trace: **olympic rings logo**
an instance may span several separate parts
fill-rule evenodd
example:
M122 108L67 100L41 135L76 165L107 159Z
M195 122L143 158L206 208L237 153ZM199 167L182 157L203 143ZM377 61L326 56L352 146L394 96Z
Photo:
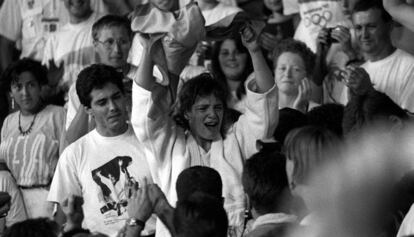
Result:
M322 14L316 13L313 14L309 17L305 17L304 19L304 23L306 27L308 27L312 25L310 24L317 25L323 27L327 27L328 23L331 21L333 17L333 13L330 11L323 11Z

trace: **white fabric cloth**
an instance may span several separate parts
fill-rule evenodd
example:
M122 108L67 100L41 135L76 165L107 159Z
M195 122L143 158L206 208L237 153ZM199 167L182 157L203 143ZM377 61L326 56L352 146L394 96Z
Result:
M283 5L283 14L285 15L289 15L293 14L300 13L300 8L298 0L284 0L282 1Z
M363 68L368 72L375 89L386 94L388 96L397 104L402 107L402 108L414 113L414 56L400 49L396 49L396 51L387 57L378 61L372 62L368 61L361 66ZM348 101L348 97L347 90L344 90L342 94L342 101Z
M403 108L408 110L414 113L414 56L399 49L397 49L393 54L381 60L374 62L367 62L361 66L369 73L375 89L386 94L395 102Z
M134 17L131 24L132 31L142 34L148 34L157 41L151 46L154 54L154 62L161 71L163 80L168 80L170 73L179 76L195 49L197 45L205 36L205 31L204 27L205 22L200 10L196 4L192 2L176 12L177 17L171 12L162 11L151 4L141 5L137 6L134 12ZM131 58L135 58L139 55L132 55ZM139 37L138 33L135 37Z
M53 176L54 170L58 160L60 142L64 134L65 112L63 108L58 106L48 105L43 110L38 113L31 131L28 135L22 136L18 128L19 118L19 111L12 113L5 119L1 133L0 155L0 159L5 160L8 167L15 178L17 184L22 186L45 185L49 184Z
M92 26L94 22L100 18L101 14L95 13L94 11L88 19L77 24L68 23L61 28L60 30L50 35L50 36L46 43L43 56L42 63L43 64L49 67L49 61L53 61L56 66L63 65L64 71L63 77L59 84L59 86L63 88L67 91L76 80L79 73L83 68L95 62L97 57L94 48L92 36Z
M227 5L221 2L218 5L212 9L202 11L202 14L205 20L205 26L209 26L214 24L229 16L231 16L237 14L237 13L242 11L243 10L239 8L234 6Z
M414 205L412 205L410 209L404 218L401 224L397 234L397 237L402 237L412 235L414 234Z
M92 131L67 147L61 155L56 170L49 192L48 201L62 204L68 196L72 194L82 196L84 200L83 209L85 217L83 223L83 227L93 231L102 233L111 236L116 236L117 232L123 227L128 216L127 209L127 199L124 187L127 182L137 182L142 186L143 179L147 177L148 183L152 183L152 179L150 173L144 154L131 127L129 127L127 131L119 136L111 137L105 137L100 135L96 129ZM141 233L145 235L152 234L155 228L155 219L151 218L146 224L145 230Z
M46 217L51 219L53 218L54 208L53 204L47 201L48 190L45 188L31 188L27 189L21 189L22 196L24 201L28 218L33 218Z
M26 220L27 219L27 215L25 207L22 196L19 189L16 184L14 179L10 173L10 172L2 170L0 173L0 191L7 192L11 196L10 209L5 219L6 220L5 224L8 228L15 223Z
M321 28L326 27L334 27L338 25L347 26L345 27L351 28L352 24L349 18L345 14L345 9L342 2L343 1L333 0L283 0L284 8L284 14L287 15L300 12L301 20L296 30L294 38L301 41L305 42L307 46L315 52L316 52L316 42L317 36Z
M22 50L20 57L28 57L38 61L42 61L45 43L50 33L58 31L61 27L69 21L69 16L62 0L4 0L3 4L0 10L0 34L10 40L16 42L18 48ZM106 10L102 0L91 0L92 9L97 12L105 12Z
M175 183L178 176L183 170L204 157L197 157L197 150L202 149L192 142L191 136L175 123L169 115L171 102L166 95L168 89L159 85L155 86L152 92L146 90L133 83L133 104L131 121L138 139L146 146L146 154L154 181L160 185L170 203L175 203L177 199L175 187ZM225 199L224 205L229 217L229 225L236 228L243 225L244 217L245 198L241 183L241 177L244 161L257 151L256 144L256 139L267 139L271 137L278 121L277 92L276 86L262 94L255 93L250 89L254 81L250 81L247 85L246 104L246 111L239 119L227 132L225 138L212 142L210 152L205 158L210 159L204 162L219 172L223 182L223 195ZM157 235L162 236L167 235L161 227L157 225Z

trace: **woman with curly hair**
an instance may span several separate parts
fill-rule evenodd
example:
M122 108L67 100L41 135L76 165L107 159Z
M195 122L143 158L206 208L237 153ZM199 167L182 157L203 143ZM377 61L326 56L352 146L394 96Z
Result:
M52 217L53 206L46 201L49 186L52 179L59 155L61 141L63 141L65 114L63 107L48 105L44 102L41 96L41 87L47 83L47 71L40 63L29 59L21 59L9 66L4 73L2 81L6 84L12 98L18 107L18 111L10 114L5 120L2 127L1 132L0 157L5 161L17 184L21 190L29 218L40 217Z
M273 56L273 62L275 78L276 83L279 89L279 108L292 108L305 113L311 108L316 106L316 103L311 101L312 90L311 89L311 77L313 72L315 61L315 56L311 50L302 42L290 39L282 41L275 50Z

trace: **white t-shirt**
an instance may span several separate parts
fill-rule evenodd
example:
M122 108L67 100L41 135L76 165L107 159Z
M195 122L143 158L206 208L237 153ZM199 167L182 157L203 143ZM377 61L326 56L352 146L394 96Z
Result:
M102 15L97 13L93 13L87 20L77 24L68 23L55 33L50 35L50 36L46 43L42 63L49 67L49 61L53 61L56 66L63 65L64 69L63 77L59 84L61 86L67 90L75 82L78 75L81 70L88 65L89 65L96 61L96 55L93 44L92 35L92 25Z
M402 223L401 224L399 230L397 234L397 237L402 237L412 235L414 234L414 205L412 205L410 209L404 218Z
M384 59L374 62L368 61L361 66L367 71L370 76L375 89L388 95L392 100L403 108L409 110L410 112L414 112L414 56L398 49L396 51Z
M26 186L39 185L48 185L53 176L54 171L59 155L60 142L64 134L65 112L63 108L57 106L49 105L37 114L31 132L25 136L21 135L18 128L19 118L19 111L10 114L5 120L1 132L0 159L5 160L8 167L15 178L18 185Z
M8 227L18 222L23 221L27 219L27 216L22 196L18 187L17 186L15 181L10 172L2 170L1 172L0 170L0 191L7 192L11 197L11 205L7 215L5 219L6 221L6 226Z
M69 21L69 16L62 0L4 0L3 4L0 10L0 34L10 40L16 42L16 46L22 51L20 57L28 57L38 61L42 61L45 43L50 33L58 31L61 27ZM103 12L106 10L102 0L91 0L92 9L97 12Z
M132 129L129 127L127 131L119 136L111 137L105 137L100 135L96 129L92 131L67 147L61 155L56 170L49 192L48 201L55 202L60 204L72 194L83 197L84 201L83 207L84 215L83 227L95 232L99 232L111 236L116 236L117 232L123 227L128 217L126 209L128 204L124 186L128 182L137 182L141 186L144 176L150 184L152 180L150 173L144 154ZM151 218L146 224L143 234L146 235L154 233L155 225L155 219Z
M321 28L328 27L334 27L338 25L342 25L350 28L352 25L350 19L345 14L345 9L341 0L283 0L284 8L284 14L287 15L296 13L300 13L301 21L296 30L294 38L301 41L305 42L307 46L316 52L316 42L317 36Z

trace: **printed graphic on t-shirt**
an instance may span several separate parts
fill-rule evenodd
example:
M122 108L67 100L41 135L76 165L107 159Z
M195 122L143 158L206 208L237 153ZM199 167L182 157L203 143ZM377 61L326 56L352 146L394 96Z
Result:
M100 191L102 191L98 193L98 200L101 205L100 210L101 214L105 216L105 219L114 217L119 216L126 212L128 193L127 195L128 189L126 188L138 184L134 177L131 177L128 168L132 162L132 158L128 156L118 156L113 159L100 167L92 171L92 177L96 184L100 187Z

